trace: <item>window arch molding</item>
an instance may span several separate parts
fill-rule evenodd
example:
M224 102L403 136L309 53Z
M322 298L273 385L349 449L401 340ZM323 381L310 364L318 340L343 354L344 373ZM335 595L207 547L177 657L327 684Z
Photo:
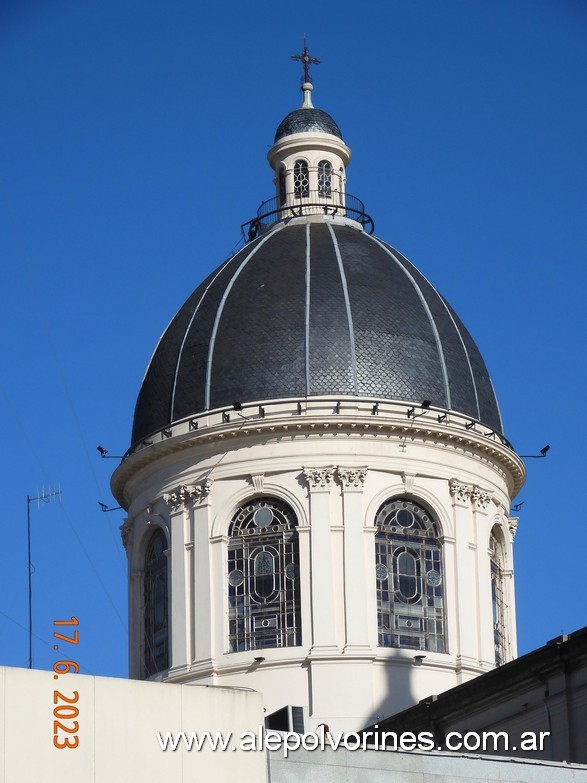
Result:
M238 508L248 501L257 499L262 496L270 496L289 505L296 516L298 530L308 528L310 524L307 510L297 496L282 486L265 481L262 492L254 493L250 485L240 488L227 498L225 502L214 515L211 528L211 537L228 538L231 521Z
M167 548L170 549L171 545L171 532L169 524L163 515L156 513L151 513L141 518L140 516L133 521L133 536L132 559L130 563L132 570L143 571L146 551L151 535L156 528L161 529L167 540Z
M378 647L398 648L446 653L448 646L448 633L446 613L447 601L444 537L437 516L423 503L405 492L398 495L387 495L378 507L374 517L375 539L374 578L376 584Z
M301 646L302 640L301 581L299 527L294 509L285 501L272 495L263 486L263 492L250 495L235 510L228 524L225 573L228 615L228 654L252 650Z
M454 538L454 526L451 516L445 507L439 504L437 496L424 488L418 486L414 492L407 494L403 483L399 483L387 487L379 491L370 501L367 507L365 521L366 526L376 527L376 516L383 503L388 500L399 499L406 499L424 507L434 519L438 529L439 539L442 544Z

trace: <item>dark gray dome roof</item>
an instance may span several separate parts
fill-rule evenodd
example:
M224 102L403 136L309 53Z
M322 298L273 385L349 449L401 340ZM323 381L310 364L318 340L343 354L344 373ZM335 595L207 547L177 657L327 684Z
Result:
M279 125L275 134L274 143L282 138L296 133L309 132L320 132L335 135L342 140L342 134L337 124L331 116L326 112L315 108L303 107L290 112Z
M436 406L462 412L501 433L502 427L497 402L487 370L475 343L450 306L414 266L390 246L346 224L293 221L257 238L211 274L186 301L162 336L147 370L136 406L132 438L134 443L168 424L208 409L274 398L320 395L355 395L418 403L426 399Z

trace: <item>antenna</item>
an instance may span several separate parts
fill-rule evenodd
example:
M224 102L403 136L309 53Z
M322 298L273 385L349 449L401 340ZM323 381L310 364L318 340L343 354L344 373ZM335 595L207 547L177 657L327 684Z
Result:
M29 623L29 657L28 668L32 669L33 656L32 653L32 639L33 635L32 628L32 578L33 568L31 560L31 536L30 509L31 503L36 501L38 509L42 508L41 503L45 504L54 503L61 499L61 489L60 485L50 485L46 491L43 485L41 492L37 489L37 496L33 497L27 496L27 547L28 569L28 601Z

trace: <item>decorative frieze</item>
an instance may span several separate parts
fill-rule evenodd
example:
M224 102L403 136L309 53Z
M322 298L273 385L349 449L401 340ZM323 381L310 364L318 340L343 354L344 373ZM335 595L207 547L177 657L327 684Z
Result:
M449 491L455 502L465 503L470 503L474 507L481 510L486 510L492 499L492 495L478 486L467 484L460 482L455 479L449 480Z
M197 503L209 495L212 487L212 480L208 479L202 483L195 485L180 485L177 489L170 493L162 495L164 500L173 510L177 510L191 499L193 503Z
M308 483L310 490L321 488L329 487L332 482L336 468L333 465L328 467L320 468L304 468L303 471L304 477Z
M364 486L364 482L367 475L367 467L355 468L350 468L338 467L336 470L337 477L341 483L344 489L361 488Z

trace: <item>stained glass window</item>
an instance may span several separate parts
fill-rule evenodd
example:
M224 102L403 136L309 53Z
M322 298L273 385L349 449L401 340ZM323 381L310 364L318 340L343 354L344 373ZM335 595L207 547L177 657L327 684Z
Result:
M443 579L442 550L437 526L426 509L408 499L399 498L386 501L380 508L376 517L376 552L375 573L377 596L378 626L378 638L379 646L446 652L446 636Z
M318 193L323 197L330 197L332 192L332 165L329 161L323 160L318 163Z
M263 497L251 501L238 509L233 518L229 530L228 559L228 595L229 651L233 652L263 648L296 646L301 644L301 633L299 555L297 520L293 511L286 503L275 498Z
M506 616L506 609L504 575L504 552L500 532L494 528L490 537L490 554L493 627L495 658L496 667L502 665L507 659L507 641L505 620Z
M169 630L168 607L168 562L166 553L167 545L165 534L159 527L152 535L146 550L144 578L144 608L145 626L144 649L144 676L148 677L169 667Z
M305 161L297 160L294 166L294 193L296 197L309 197L309 177L308 166Z

